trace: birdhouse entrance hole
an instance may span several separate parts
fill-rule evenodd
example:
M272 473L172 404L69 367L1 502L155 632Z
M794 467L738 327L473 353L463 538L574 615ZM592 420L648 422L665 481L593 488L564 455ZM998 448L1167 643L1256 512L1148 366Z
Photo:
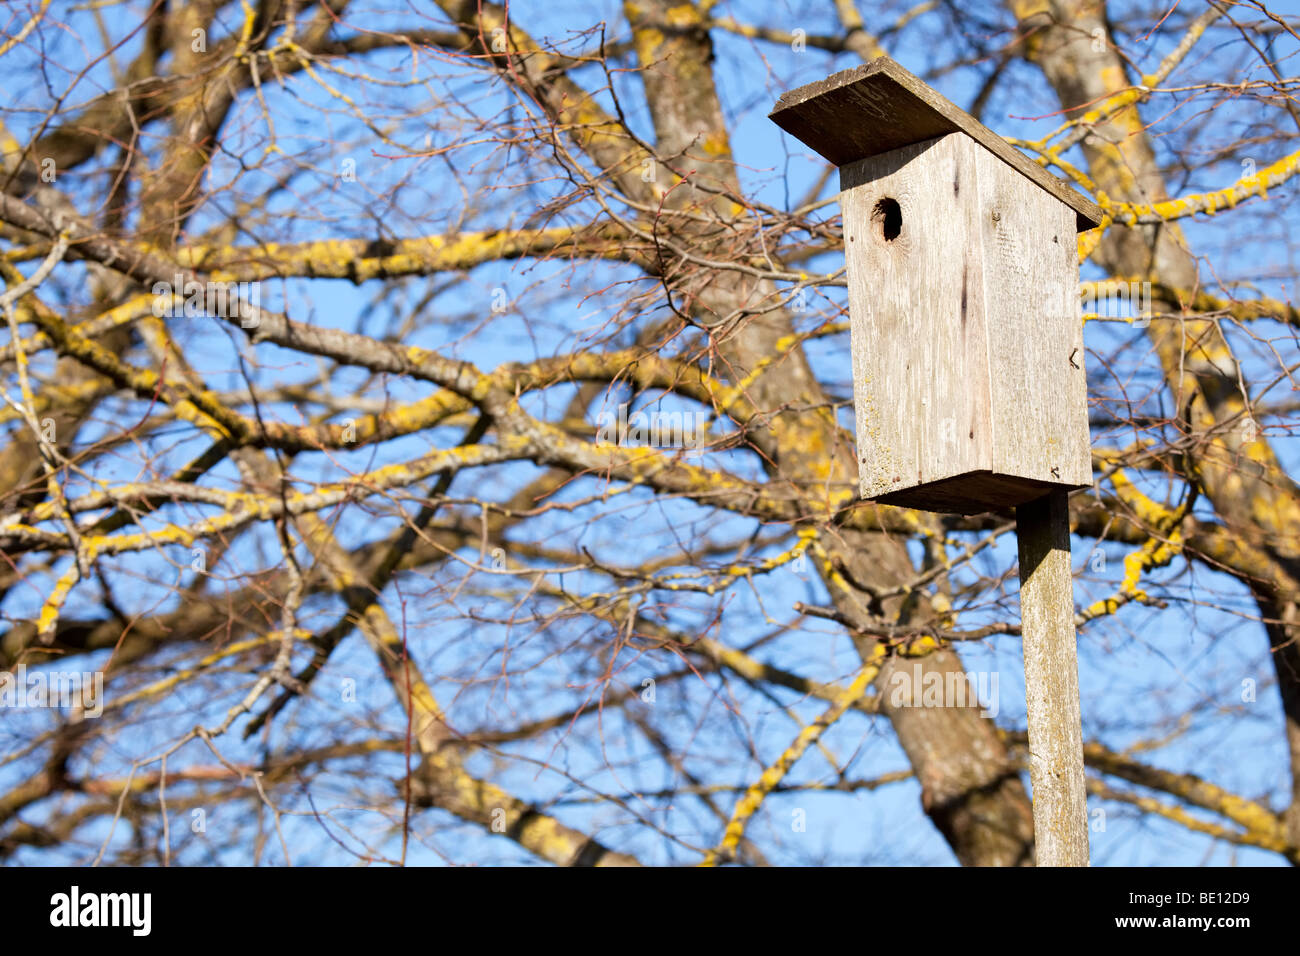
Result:
M900 235L902 223L901 207L895 199L886 197L881 199L875 204L872 215L872 219L880 224L882 236L885 241L892 241Z

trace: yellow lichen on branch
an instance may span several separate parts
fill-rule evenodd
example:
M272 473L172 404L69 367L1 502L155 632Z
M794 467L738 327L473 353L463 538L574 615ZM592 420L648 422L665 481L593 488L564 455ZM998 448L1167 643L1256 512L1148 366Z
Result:
M1244 176L1230 186L1220 190L1200 193L1154 203L1143 204L1111 201L1102 191L1097 194L1096 200L1112 221L1132 225L1166 223L1201 213L1212 215L1222 210L1234 208L1237 204L1252 197L1268 198L1268 189L1285 183L1300 171L1300 151L1296 151L1250 176Z
M1125 556L1123 564L1125 573L1118 589L1113 595L1097 601L1081 612L1077 619L1078 625L1114 612L1130 602L1146 603L1150 598L1140 586L1141 576L1144 572L1167 565L1183 552L1184 542L1180 525L1190 510L1194 497L1190 494L1176 509L1170 509L1155 502L1138 490L1122 470L1117 470L1109 477L1120 500L1131 509L1140 521L1151 530L1151 537L1136 550Z
M259 246L216 246L192 245L175 251L180 265L209 273L213 281L250 281L280 277L340 278L360 283L368 280L469 270L487 262L554 255L617 260L629 258L634 247L625 231L613 224L593 226L558 227L533 231L487 230L389 240L326 239L298 244L265 243Z
M825 711L812 723L805 727L774 763L764 770L758 781L750 787L737 803L718 846L707 854L699 865L709 867L733 857L747 824L766 798L780 783L806 750L858 700L863 696L878 674L887 653L887 647L879 642L853 682L842 691Z

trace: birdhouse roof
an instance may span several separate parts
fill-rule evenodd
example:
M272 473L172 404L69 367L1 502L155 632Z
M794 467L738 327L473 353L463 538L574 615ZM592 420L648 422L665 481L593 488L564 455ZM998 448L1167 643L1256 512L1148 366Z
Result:
M1103 211L1093 202L1053 175L886 55L868 63L784 93L769 116L778 125L839 167L880 153L957 131L963 132L1020 173L1075 211L1080 232L1100 224Z

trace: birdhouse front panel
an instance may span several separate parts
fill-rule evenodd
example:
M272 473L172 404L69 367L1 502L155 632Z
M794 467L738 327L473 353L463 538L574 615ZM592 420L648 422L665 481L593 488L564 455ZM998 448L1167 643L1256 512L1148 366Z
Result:
M964 133L954 132L841 166L841 200L849 293L861 490L864 498L940 512L973 513L1032 500L1054 487L1081 487L1091 482L1082 336L1077 293L1076 212Z

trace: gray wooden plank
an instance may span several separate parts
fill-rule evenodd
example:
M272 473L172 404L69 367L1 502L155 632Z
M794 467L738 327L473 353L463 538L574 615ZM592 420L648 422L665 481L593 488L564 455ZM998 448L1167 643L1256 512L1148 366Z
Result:
M993 472L1072 487L1088 486L1092 481L1083 339L1078 294L1078 268L1070 210L1045 192L1027 187L1026 180L981 150L975 157L978 170L978 231L971 239L982 245L991 394Z
M1016 509L1030 775L1032 787L1036 866L1089 866L1088 826L1079 695L1067 491L1060 489Z
M861 485L862 496L870 498L992 467L983 270L978 242L976 162L980 147L963 134L952 134L875 156L841 168L841 179ZM895 201L901 219L896 237L887 238L885 210Z

